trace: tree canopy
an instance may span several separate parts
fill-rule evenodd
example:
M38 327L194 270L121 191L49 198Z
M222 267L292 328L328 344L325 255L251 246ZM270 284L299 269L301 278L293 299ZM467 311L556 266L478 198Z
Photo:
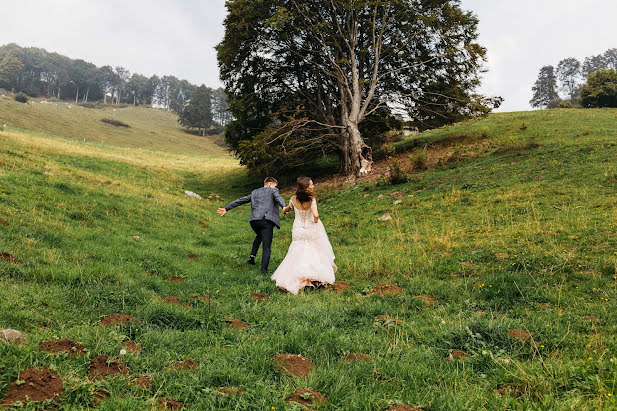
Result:
M180 115L179 120L180 124L186 127L198 129L201 135L205 137L206 130L213 125L212 100L212 91L204 85L200 85L192 95L192 97Z
M551 101L559 99L559 95L557 91L557 76L556 78L554 67L550 65L541 68L539 75L532 89L533 91L533 96L530 103L533 107L547 107Z
M617 71L613 69L608 69L604 70L600 70L589 75L587 83L581 88L581 105L584 107L617 107Z
M461 9L459 1L435 0L330 0L326 1L270 0L231 0L226 3L229 13L225 21L226 36L217 48L222 80L225 84L234 120L227 127L226 140L245 164L258 171L271 172L315 162L321 155L331 153L338 155L343 171L357 174L365 160L370 160L370 149L360 131L362 123L403 114L424 130L488 112L491 105L499 105L500 99L490 100L473 93L479 82L486 50L477 43L477 17Z

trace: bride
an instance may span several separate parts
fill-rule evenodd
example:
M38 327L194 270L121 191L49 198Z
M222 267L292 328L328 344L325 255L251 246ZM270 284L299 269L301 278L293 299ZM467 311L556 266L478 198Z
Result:
M319 218L316 201L313 193L314 183L309 177L298 177L297 182L297 189L295 194L291 199L288 206L282 210L287 213L294 209L295 217L292 232L292 242L285 258L270 278L275 281L277 286L295 295L306 286L318 286L334 283L337 268L334 262L335 257L325 229Z

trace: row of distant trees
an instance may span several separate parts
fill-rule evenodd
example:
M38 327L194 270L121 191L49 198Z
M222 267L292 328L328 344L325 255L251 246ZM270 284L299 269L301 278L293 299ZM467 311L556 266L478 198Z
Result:
M213 125L225 126L231 119L224 89L211 89L203 85L199 87L185 80L181 80L171 75L147 77L138 73L131 73L126 68L106 66L100 67L80 59L72 59L56 53L50 53L43 49L31 47L25 48L13 43L0 46L0 87L17 92L22 92L33 97L53 97L64 100L70 99L76 103L101 102L108 104L126 104L155 106L177 113L182 124L188 127L198 128L200 131ZM193 103L191 109L193 113L199 110L208 110L208 114L201 111L198 122L195 116L181 116L191 104L192 97L198 90L199 104ZM208 100L206 105L204 98Z
M611 87L609 83L617 83L617 48L613 48L602 54L585 58L583 62L571 57L561 60L557 66L548 65L541 68L537 79L532 89L533 95L530 104L534 107L567 107L572 106L595 107L613 106L613 101L617 102L617 89Z

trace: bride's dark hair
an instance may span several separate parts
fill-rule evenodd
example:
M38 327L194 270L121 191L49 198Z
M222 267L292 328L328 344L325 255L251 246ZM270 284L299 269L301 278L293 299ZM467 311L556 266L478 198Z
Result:
M312 193L308 192L308 188L312 180L310 177L297 177L297 186L295 196L297 200L301 203L305 203L313 201L314 196Z

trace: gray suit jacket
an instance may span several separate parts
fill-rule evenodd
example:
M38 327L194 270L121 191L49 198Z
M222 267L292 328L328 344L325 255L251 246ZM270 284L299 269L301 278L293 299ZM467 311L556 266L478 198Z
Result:
M228 211L240 205L250 202L252 211L249 221L260 220L268 220L274 223L278 229L280 226L280 222L279 207L285 207L285 202L279 192L278 188L267 187L263 187L255 190L249 195L240 198L226 205L225 208Z

